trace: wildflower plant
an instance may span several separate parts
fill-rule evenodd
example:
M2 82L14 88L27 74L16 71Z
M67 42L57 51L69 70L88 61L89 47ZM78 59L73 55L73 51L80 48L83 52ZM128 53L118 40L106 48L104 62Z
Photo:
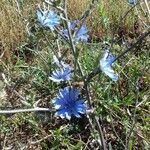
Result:
M53 63L56 64L57 68L56 70L55 68L49 78L51 80L58 83L67 82L68 84L63 88L59 89L59 91L56 97L52 100L52 104L55 111L55 116L63 119L67 119L70 120L73 116L79 118L83 117L82 116L81 114L87 115L88 109L91 110L92 108L92 104L91 100L89 96L88 83L89 81L87 80L78 58L80 56L78 55L80 50L78 49L77 45L80 41L81 42L87 43L89 37L88 32L88 30L86 24L86 18L87 17L82 17L83 19L73 21L68 19L67 8L67 4L65 0L64 7L62 7L55 5L55 6L48 2L48 3L51 7L55 7L56 12L51 12L53 11L49 10L45 13L46 12L37 12L38 19L42 26L46 26L50 28L53 32L54 34L53 35L56 37L58 38L56 43L57 45L58 51L53 49L52 48L53 54ZM106 56L100 60L100 67L103 72L109 76L112 80L116 81L117 79L111 67L114 58L110 57L106 58ZM73 60L72 63L73 68L71 69L69 64L64 63L60 48L59 44L60 42L58 41L65 41L68 45L71 51L70 52L72 56ZM83 81L86 94L85 95L87 96L84 96L80 88L74 87L73 87L71 82L76 82L73 80L78 78L79 76L81 81ZM97 126L101 131L99 123L96 120L96 116L94 116L94 120L96 121L97 125ZM61 19L55 14L59 14L60 9L62 14ZM105 148L105 144L103 140L102 143ZM85 11L84 16L86 15L85 14L88 16ZM86 97L86 99L81 98ZM61 26L60 22L62 22ZM57 29L55 28L57 25ZM58 36L55 36L55 34Z
M64 15L65 16L61 17L56 14L59 14L59 8L58 10L56 5L55 7L55 11L50 10L52 9L44 10L46 11L37 10L37 17L39 21L43 27L48 27L55 33L59 35L66 40L70 47L74 59L73 60L75 66L76 64L79 69L81 67L80 66L77 59L79 59L75 56L77 56L76 43L81 42L87 42L89 36L88 35L88 30L85 23L81 24L79 20L72 21L68 20L67 14L66 11L66 5L64 8ZM53 102L54 107L56 111L55 115L60 117L63 118L71 119L72 115L76 117L81 117L80 114L85 114L87 108L84 101L78 98L80 94L80 90L72 87L73 86L70 86L60 90L58 95ZM63 58L61 58L60 49L57 49L60 51L52 51L54 52L53 59L53 63L57 64L57 69L54 69L52 73L49 78L51 80L58 83L65 82L70 82L71 78L72 76L73 78L71 67L67 64L62 61ZM55 30L56 28L55 27L59 25L61 21L65 23L63 24L67 26L61 26L60 30ZM62 18L62 20L59 19ZM62 39L57 39L60 40Z
M108 76L114 81L117 81L118 79L118 77L114 72L112 68L112 65L115 59L115 57L111 55L106 51L103 57L100 61L100 68L102 71L103 72Z
M57 90L54 97L50 101L53 108L54 116L58 118L69 120L73 117L82 118L82 116L86 116L88 118L91 125L92 129L98 130L99 138L101 140L99 145L105 150L107 150L104 137L102 129L97 115L94 111L96 106L94 106L94 97L92 101L91 96L90 88L89 84L94 77L98 74L103 73L109 77L113 81L118 81L118 77L117 73L115 73L113 64L116 63L115 61L123 56L141 42L141 40L148 36L150 33L150 31L146 32L139 40L126 50L116 57L111 54L111 48L109 52L105 51L104 55L102 58L98 56L98 64L94 64L93 66L98 66L97 68L93 68L89 74L83 68L79 59L82 48L77 44L81 42L87 43L89 38L88 31L86 24L86 19L90 14L92 7L94 7L96 2L93 0L90 5L88 11L86 11L80 19L72 21L68 18L67 9L67 0L64 0L63 4L58 0L58 4L57 2L45 0L45 3L50 6L43 10L39 8L37 11L37 19L40 24L40 26L44 27L48 27L52 32L53 40L51 43L47 40L46 42L50 45L54 45L54 47L50 47L52 52L53 57L52 64L55 64L56 68L52 68L51 74L48 74L50 80L57 83ZM29 110L39 111L43 110L44 111L51 111L45 108L44 109L36 107ZM82 88L80 87L73 86L74 83L79 81L83 82ZM69 63L66 63L65 59L69 58L71 54L71 59ZM135 5L137 1L128 1L130 4ZM69 57L67 51L64 55L63 48L69 50ZM94 128L91 122L94 122Z

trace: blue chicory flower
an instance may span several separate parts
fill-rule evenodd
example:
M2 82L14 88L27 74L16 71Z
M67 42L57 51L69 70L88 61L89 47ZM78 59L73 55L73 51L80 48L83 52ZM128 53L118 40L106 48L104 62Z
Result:
M52 73L51 77L49 77L49 79L55 82L68 81L70 80L71 75L71 71L70 67L66 67L66 68L54 70Z
M38 19L42 26L47 27L48 27L53 31L56 26L59 25L60 21L60 17L53 11L49 10L50 11L45 11L37 10L37 15Z
M128 4L131 5L136 5L137 4L137 0L128 0Z
M59 92L59 94L57 96L52 102L54 105L54 107L56 110L55 116L57 117L61 117L62 119L66 118L70 120L72 115L73 116L80 118L81 116L81 114L85 114L86 112L87 107L85 102L81 99L79 98L79 94L80 94L78 89L73 88L69 87L65 87L64 89L60 89Z
M84 25L82 25L78 32L76 34L75 39L76 41L87 42L88 38L87 31L88 33L87 27Z
M88 31L86 25L82 25L79 30L77 27L77 26L79 23L79 21L75 21L71 23L69 21L69 27L71 31L71 33L73 33L74 42L87 42L89 36L87 34ZM62 34L63 34L65 38L69 39L68 31L69 30L66 29L62 30Z
M116 58L111 55L110 56L108 52L105 52L104 56L100 61L100 68L102 71L103 72L108 76L114 81L117 81L118 79L118 77L114 72L111 66L112 66L113 62L115 59Z

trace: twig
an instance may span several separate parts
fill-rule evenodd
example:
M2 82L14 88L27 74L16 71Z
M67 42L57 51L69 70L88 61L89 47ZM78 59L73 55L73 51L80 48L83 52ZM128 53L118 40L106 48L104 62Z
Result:
M84 148L82 149L85 150L90 150L88 147L88 145L90 141L89 137L86 143Z
M147 0L144 0L144 2L146 6L148 12L148 16L150 19L150 10Z
M20 99L20 101L23 105L27 106L31 106L27 101L25 97L21 96L14 88L13 91ZM4 81L4 82L9 88L10 85L7 79L6 80L5 74L2 73L2 77Z
M29 143L33 145L38 144L52 136L53 135L46 135L48 136L44 137L41 139L33 142L33 141Z
M36 108L22 109L8 110L0 110L0 114L12 114L19 113L32 112L42 111L43 112L53 112L53 110L48 108L44 108L36 107Z
M6 148L6 143L7 139L6 141L7 137L5 133L3 142L2 146L2 150L5 150Z

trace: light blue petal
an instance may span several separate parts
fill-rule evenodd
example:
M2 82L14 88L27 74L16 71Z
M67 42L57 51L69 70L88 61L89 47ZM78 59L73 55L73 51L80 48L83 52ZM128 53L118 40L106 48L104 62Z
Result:
M87 31L88 33L88 31L85 25L82 25L79 31L77 32L76 37L76 41L86 42L88 39Z
M72 110L72 113L75 117L80 118L81 118L81 117L79 113L80 112L75 111L77 110Z
M110 57L108 53L109 52L105 52L104 56L100 61L100 68L102 71L103 72L108 76L114 81L117 81L118 79L118 77L114 72L111 66L112 66L112 64L115 59L116 58L110 55Z
M137 1L138 0L128 0L128 4L131 5L136 5Z
M85 25L82 25L80 29L77 34L77 36L81 36L87 33L88 31Z
M64 109L57 111L55 114L56 117L61 117L62 119L67 118L69 121L71 118L71 113L66 110L67 109Z
M82 108L78 107L77 110L79 113L84 114L86 113L86 108L84 106L83 108L81 107Z
M56 78L56 77L52 75L52 76L48 78L54 82L61 82L62 80L58 78Z
M63 120L66 116L66 113L65 115L66 111L67 110L63 109L58 111L55 113L56 118L57 117L61 117Z
M37 9L37 14L36 12L39 22L42 22L43 18L42 17L42 13L38 10Z
M118 79L118 77L114 72L111 67L107 67L109 68L106 68L103 70L106 75L110 77L113 81L117 81Z
M69 98L75 100L73 101L77 100L80 93L79 94L79 90L75 89L71 89L69 92L69 96L72 98Z
M107 60L106 58L107 65L112 65L112 64L115 59L116 58L112 56L108 56Z
M54 30L55 26L59 25L60 21L60 17L52 11L43 11L37 10L37 15L38 19L42 26L48 27L52 30Z
M64 100L60 99L56 99L56 100L52 102L54 106L54 107L56 110L59 109L63 109L65 105L66 102Z
M65 114L67 119L70 120L71 118L71 113L70 112L66 112Z
M64 70L56 70L52 72L52 76L48 78L55 82L65 81L70 80L71 72L70 68L64 68Z
M84 114L86 111L87 107L85 103L78 103L78 102L77 100L75 108L77 112Z

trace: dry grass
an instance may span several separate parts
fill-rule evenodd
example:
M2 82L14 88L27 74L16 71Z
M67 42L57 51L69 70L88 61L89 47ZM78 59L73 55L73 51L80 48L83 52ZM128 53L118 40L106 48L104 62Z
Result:
M120 32L119 30L124 30L125 33L127 33L130 31L132 31L137 20L133 11L131 11L125 20L122 23L120 18L125 15L125 14L129 8L129 7L126 1L119 0L114 2L111 0L103 0L99 2L99 6L95 8L95 9L90 17L89 17L87 22L90 33L90 34L92 37L96 37L96 39L102 39L102 37L107 35L108 36L112 34L113 32L118 30L118 32ZM71 17L71 18L75 19L79 18L88 7L88 5L90 1L88 0L82 0L82 2L79 0L69 0L69 13Z
M17 5L17 0L11 1L11 2L7 0L1 0L0 3L0 27L1 25L0 32L0 42L1 52L5 51L5 56L8 60L9 59L13 50L17 46L26 41L28 37L27 36L26 27L28 20L31 16L35 14L36 6L41 0L26 0L22 6L22 8L18 8ZM118 28L119 24L119 18L125 13L128 8L127 4L125 3L126 1L119 0L114 3L113 3L109 0L103 0L99 6L100 7L97 7L89 18L87 22L90 33L91 36L100 39L105 35L114 31ZM79 18L88 7L90 0L68 0L69 4L69 12L70 18L75 19ZM135 21L134 16L130 14L132 16L127 18L124 24L121 24L124 28L130 30L134 25ZM109 23L105 23L108 19ZM17 12L20 11L20 13Z
M2 52L5 51L5 55L4 53L5 58L9 60L11 56L12 51L21 43L26 41L27 37L26 27L27 23L27 21L31 15L32 12L36 10L35 9L37 1L31 1L27 0L22 6L22 7L18 8L17 3L17 1L15 1L1 0L0 3L0 27L1 25L0 32L0 45L1 49L0 49Z
M68 0L68 4L69 2L68 6L68 10L69 14L72 19L76 19L80 18L84 11L85 10L88 8L88 4L90 3L90 0L81 0L83 1L79 0Z

